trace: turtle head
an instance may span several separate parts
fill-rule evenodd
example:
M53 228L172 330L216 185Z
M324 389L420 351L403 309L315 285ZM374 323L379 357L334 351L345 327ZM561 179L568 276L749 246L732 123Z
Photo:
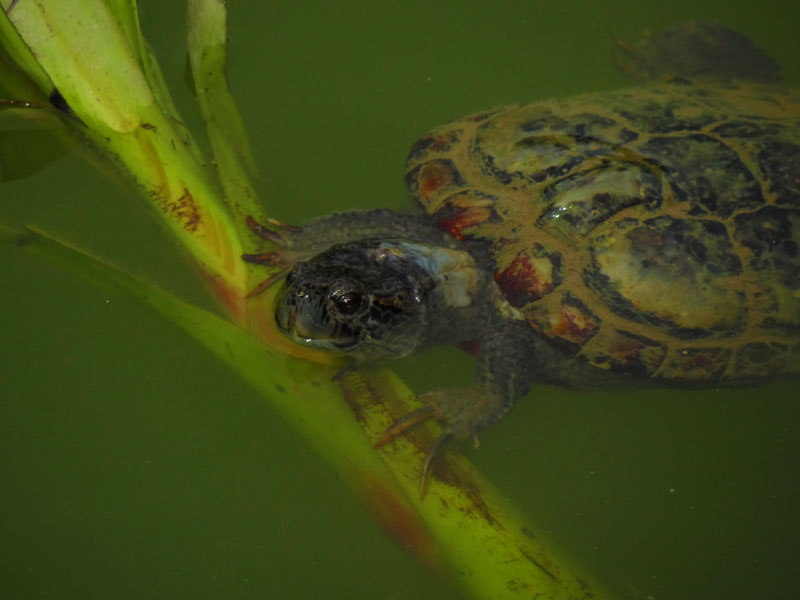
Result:
M394 358L412 353L423 344L427 327L428 312L426 302L432 279L401 246L377 240L365 240L335 246L308 261L298 263L287 276L276 307L276 321L283 333L300 344L346 353L361 358Z

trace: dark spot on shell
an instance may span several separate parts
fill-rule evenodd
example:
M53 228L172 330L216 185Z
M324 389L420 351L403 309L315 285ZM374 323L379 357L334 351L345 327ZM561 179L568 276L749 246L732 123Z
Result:
M722 142L704 134L674 137L653 137L639 147L639 151L664 173L678 202L688 202L691 207L690 213L695 216L712 215L725 219L737 211L755 209L765 204L760 184L734 151Z
M601 140L606 144L614 144L616 140L604 139L602 134L606 134L620 125L611 118L592 113L582 113L571 117L566 122L563 128L568 135L589 138L593 140Z
M796 259L798 248L797 240L800 240L800 210L796 210L769 206L755 212L738 215L735 219L734 237L753 251L752 267L757 270L772 270L785 275L778 280L795 288L800 288L800 275Z
M789 323L784 320L773 317L768 317L758 324L759 328L770 332L789 337L795 337L800 335L800 323Z
M496 166L494 157L489 154L484 154L475 148L475 151L479 153L480 157L479 159L483 164L485 173L495 178L503 185L509 185L512 181L514 177L514 174L508 172Z
M753 273L756 280L754 284L756 296L764 307L765 316L759 324L760 328L773 333L790 336L800 333L800 263L798 259L798 242L800 238L800 210L770 206L753 213L738 215L735 219L734 238L751 251L746 258L747 265Z
M781 371L789 362L792 358L787 345L777 343L755 342L744 345L738 352L736 356L735 369L738 377L758 379Z
M465 119L475 123L480 123L486 120L500 111L487 111L489 112L484 112L469 116Z
M699 348L688 348L679 350L670 362L670 374L672 378L689 382L697 382L718 380L725 370L730 359L731 349L715 347L701 347Z
M800 145L780 140L776 140L763 145L757 156L758 163L766 178L769 191L776 195L776 204L800 208Z
M531 149L541 147L545 147L548 149L553 149L565 151L569 148L563 143L559 142L548 136L529 136L517 140L514 144L514 148Z
M764 138L777 134L781 128L776 125L740 120L736 120L723 123L713 129L713 133L725 138Z
M673 133L681 131L698 131L717 120L714 114L700 114L690 117L680 115L680 111L688 106L685 102L669 101L659 101L651 100L646 102L638 101L631 102L620 111L621 115L635 124L635 128L650 133L658 134L667 133Z
M520 131L527 132L538 132L546 130L559 129L566 123L563 118L552 115L548 115L522 123L518 127Z
M643 336L620 330L616 330L604 347L605 352L593 358L592 363L598 366L605 367L612 371L641 377L648 376L655 372L664 360L667 350L665 345Z
M666 82L673 85L682 86L689 86L694 85L691 80L684 77L678 76L674 76L667 79Z
M549 175L545 172L538 172L531 175L531 178L534 182L539 183L545 181Z
M440 154L448 152L459 141L462 131L461 129L439 133L431 134L420 139L413 145L409 151L407 159L407 164L413 164L425 159L431 154Z

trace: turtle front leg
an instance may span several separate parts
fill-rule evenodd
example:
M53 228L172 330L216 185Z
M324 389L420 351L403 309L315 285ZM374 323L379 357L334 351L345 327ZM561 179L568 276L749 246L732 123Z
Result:
M377 443L376 448L382 446L415 425L429 418L434 418L443 422L443 432L431 447L423 464L419 489L421 498L425 496L435 464L444 447L452 441L470 438L478 445L478 434L482 429L495 423L512 408L515 402L527 393L534 378L534 357L530 350L532 330L526 321L504 321L481 340L476 365L476 371L473 383L467 387L431 391L420 396L423 406L402 417L389 427Z

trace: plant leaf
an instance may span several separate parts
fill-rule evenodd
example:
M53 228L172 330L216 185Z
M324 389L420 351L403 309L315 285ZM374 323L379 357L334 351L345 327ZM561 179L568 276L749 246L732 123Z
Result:
M54 87L47 74L36 59L28 46L15 29L6 12L12 0L3 0L2 4L3 10L0 14L0 42L12 61L29 77L33 80L38 88L43 91L45 97L49 96Z
M170 117L175 126L175 131L180 138L181 144L192 152L199 162L203 162L203 156L189 132L185 129L159 65L153 54L152 50L142 34L136 0L107 0L109 6L121 29L134 56L138 61L141 69L162 111Z
M229 88L226 73L226 25L227 15L224 2L217 0L188 0L188 45L192 79L198 103L202 113L213 150L219 176L236 221L243 230L246 215L262 216L262 210L248 177L255 175L256 169L245 128Z
M0 32L10 36L2 43L13 46L13 39L21 37L78 118L69 120L70 130L84 145L92 144L124 174L141 189L142 195L197 263L214 293L238 321L246 320L244 300L249 271L239 257L242 252L239 231L242 226L235 223L214 178L214 170L200 158L193 143L187 145L185 129L158 103L140 66L139 56L128 42L134 28L130 17L121 16L125 31L105 0L28 0L16 4L8 16L14 27ZM137 44L143 53L146 44ZM161 73L154 67L151 74ZM7 9L9 0L2 0Z
M427 564L448 574L474 598L528 598L536 596L560 600L607 597L603 590L591 584L549 546L530 524L456 451L444 459L424 501L418 496L419 465L437 430L433 424L417 429L378 452L371 447L395 416L413 407L414 397L389 370L357 371L349 368L336 374L336 368L319 366L314 369L288 358L227 320L177 298L151 284L40 231L21 233L0 227L0 238L60 262L97 284L124 291L172 321L224 361L285 416L286 420L305 436L392 535ZM343 403L336 381L340 383L345 396Z
M28 0L16 4L8 17L56 88L67 99L72 110L86 123L99 133L132 131L140 125L142 111L154 103L154 98L117 21L104 0L83 0L76 2L65 0Z

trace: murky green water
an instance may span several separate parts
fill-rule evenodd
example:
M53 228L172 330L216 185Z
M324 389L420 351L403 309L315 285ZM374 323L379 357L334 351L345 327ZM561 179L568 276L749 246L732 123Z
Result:
M5 247L0 252L0 598L457 598L390 541L302 441L228 370L176 329L121 296L97 290L54 265ZM795 2L615 2L459 2L230 3L231 81L249 127L262 173L259 190L275 216L292 223L343 208L406 205L401 169L407 148L424 130L458 116L494 106L621 86L624 82L608 58L611 35L633 40L644 27L656 28L690 18L715 18L744 30L781 61L788 83L800 87L799 7ZM793 598L800 565L800 435L796 383L729 391L583 394L537 390L499 425L483 434L481 450L465 449L535 524L623 598ZM0 186L0 223L33 223L51 229L202 303L202 291L144 208L75 159L66 157L31 179ZM185 59L179 3L143 2L144 24L171 80L181 81ZM424 372L431 355L400 367L423 390L437 375ZM470 362L455 351L436 350L434 363L467 370ZM181 87L178 101L190 108L190 92Z

